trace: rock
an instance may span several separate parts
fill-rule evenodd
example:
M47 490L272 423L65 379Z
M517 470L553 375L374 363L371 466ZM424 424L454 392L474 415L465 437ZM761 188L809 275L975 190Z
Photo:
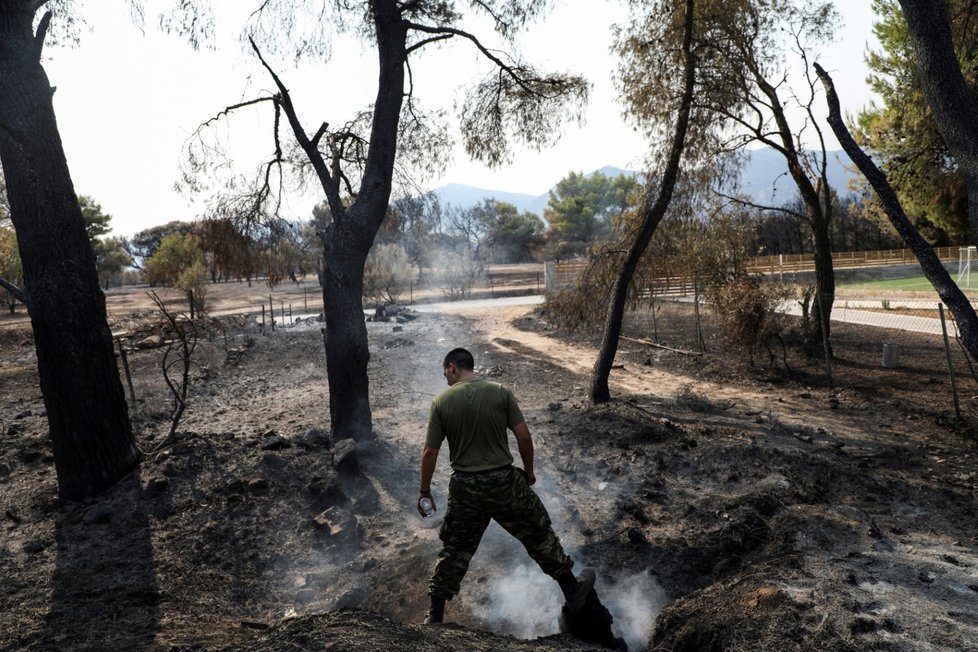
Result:
M641 531L634 527L628 529L627 536L630 542L636 544L648 544L648 539L646 535Z
M41 458L43 453L41 450L33 448L29 448L21 451L20 456L21 461L26 464L30 464L36 462Z
M248 490L254 494L266 494L269 490L269 483L263 478L254 478L248 482Z
M352 439L342 439L334 444L333 449L333 460L334 467L338 472L350 475L359 475L359 465L357 451L357 443Z
M46 546L42 541L38 540L31 540L24 543L22 547L23 551L29 555L33 555L39 553L44 550Z
M280 456L274 453L266 453L262 459L262 464L270 468L277 469L285 468L288 464L287 460Z
M329 446L331 439L330 435L326 432L317 428L311 428L304 432L296 438L296 443L300 446L309 450L326 448Z
M314 601L318 596L318 591L311 588L303 588L297 592L296 597L299 602L303 604L308 604Z
M165 462L170 458L171 454L169 451L162 451L154 457L154 464L160 465Z
M367 597L367 592L363 589L358 587L351 590L346 593L338 599L334 608L336 609L353 608L357 608L361 606Z
M163 337L158 334L153 334L139 341L134 346L139 349L157 348L163 345Z
M31 410L26 410L16 414L13 418L14 420L18 420L29 417L33 414Z
M548 410L552 411L556 411L562 409L562 404L559 402L551 402L548 406Z
M97 503L86 509L83 518L83 524L90 525L108 522L113 514L112 508L107 503Z
M165 476L159 476L151 479L148 483L145 490L145 496L150 499L154 498L164 492L168 488L170 483L168 478Z
M273 433L272 436L265 439L260 446L261 450L281 450L289 448L292 446L292 442L287 438ZM274 433L274 430L269 432Z
M10 474L12 470L8 463L0 463L0 477L4 477Z
M392 328L392 332L401 332L403 331L403 327L401 326L393 326Z

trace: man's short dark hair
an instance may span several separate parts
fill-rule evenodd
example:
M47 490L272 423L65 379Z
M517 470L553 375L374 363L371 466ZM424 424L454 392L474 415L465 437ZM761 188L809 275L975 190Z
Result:
M445 357L443 363L443 368L447 368L450 364L454 364L459 370L470 371L474 370L474 359L471 353L467 350L463 348L456 348L449 352Z

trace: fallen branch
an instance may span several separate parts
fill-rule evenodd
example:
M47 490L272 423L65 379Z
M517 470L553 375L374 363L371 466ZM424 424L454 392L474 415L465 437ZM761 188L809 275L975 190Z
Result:
M701 352L682 350L669 347L649 341L640 339L627 337L622 335L620 339L645 345L685 355L698 356L702 356Z

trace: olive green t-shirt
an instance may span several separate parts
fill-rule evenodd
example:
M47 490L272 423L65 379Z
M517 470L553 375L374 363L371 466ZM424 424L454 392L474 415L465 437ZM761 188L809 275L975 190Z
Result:
M450 463L454 471L477 472L503 467L514 462L509 448L507 431L524 420L516 398L510 390L498 383L474 377L456 382L432 401L425 444L432 448L440 448L446 437L449 445Z

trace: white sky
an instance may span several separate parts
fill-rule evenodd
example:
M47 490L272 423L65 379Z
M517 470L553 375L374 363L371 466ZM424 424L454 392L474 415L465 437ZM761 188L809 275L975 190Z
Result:
M134 28L123 3L100 2L86 4L85 15L91 29L77 49L47 49L45 67L55 92L55 108L76 192L94 197L113 218L113 232L124 236L175 219L191 220L204 210L200 197L195 204L174 190L184 143L197 126L227 105L255 96L272 85L255 58L242 50L230 25L221 33L219 50L194 52L177 37L164 36L155 29L155 18L148 15L145 35ZM452 182L500 190L541 194L570 171L590 171L605 165L634 169L640 167L645 147L642 139L623 122L612 81L615 60L608 50L611 40L610 25L625 16L618 3L604 0L556 0L554 13L520 39L524 54L542 68L581 72L593 83L585 126L568 125L559 144L543 152L517 151L512 164L495 171L469 161L460 148L443 177L426 181L431 188ZM337 42L330 66L308 64L297 70L285 58L270 61L290 89L310 132L324 120L336 126L372 100L377 70L373 53L353 40ZM845 111L854 113L870 101L863 55L872 36L870 0L839 1L845 24L836 43L818 59L833 76ZM427 105L451 108L458 86L466 82L481 63L470 46L429 54L414 66L415 92ZM270 150L270 112L264 110L215 133L235 143L234 151L246 170L252 170ZM319 195L294 196L287 207L298 218L308 218ZM828 148L838 148L833 138Z

